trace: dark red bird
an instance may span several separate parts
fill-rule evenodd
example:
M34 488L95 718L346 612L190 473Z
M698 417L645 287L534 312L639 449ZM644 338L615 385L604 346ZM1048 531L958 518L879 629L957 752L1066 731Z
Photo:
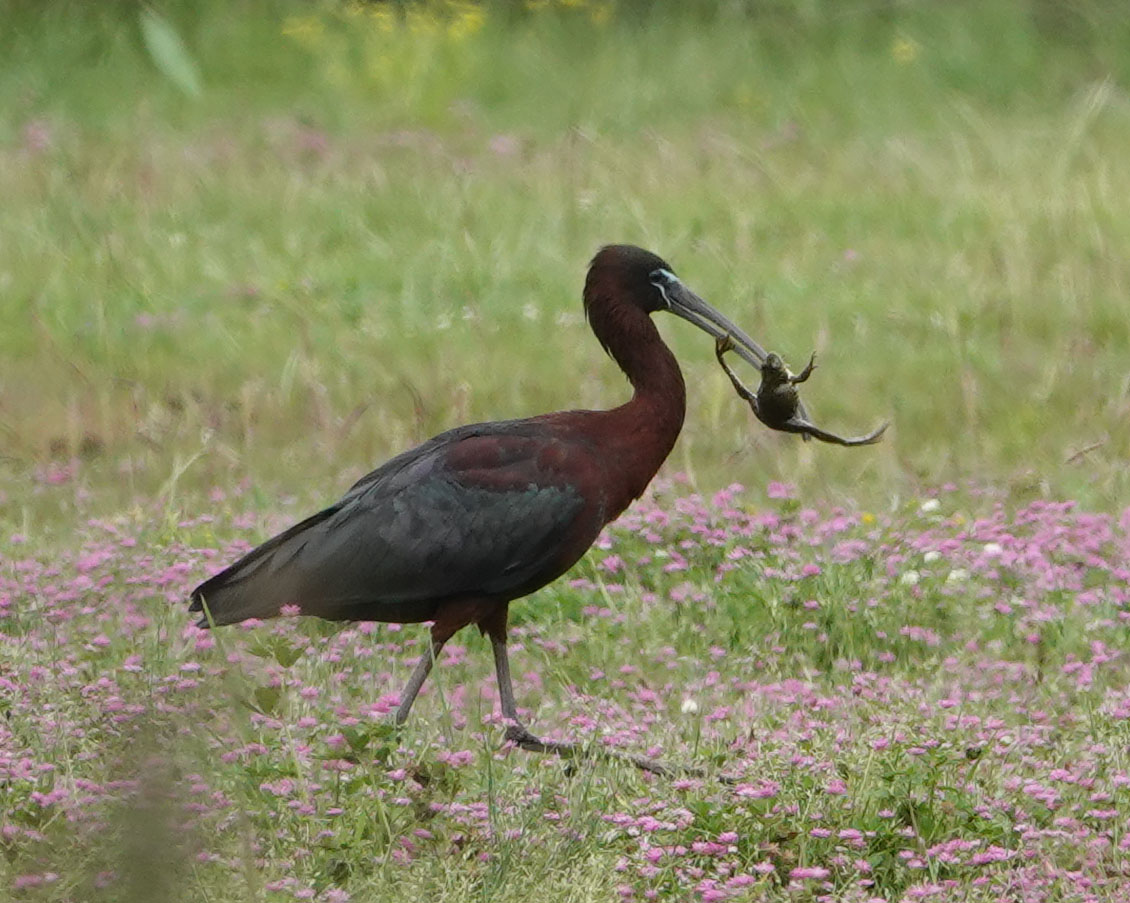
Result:
M398 456L358 481L340 501L271 539L196 588L191 594L193 611L207 611L200 627L277 616L284 605L298 605L302 613L333 620L362 620L406 623L432 621L430 653L422 656L403 693L395 722L403 723L437 655L454 632L475 623L492 641L503 716L510 721L506 737L517 742L538 743L519 722L510 677L506 645L507 605L559 577L581 558L604 527L640 496L673 447L684 420L686 393L681 371L650 317L656 311L670 311L718 338L730 335L736 352L757 368L765 360L765 350L686 287L662 258L634 246L602 247L591 263L584 289L584 309L596 337L625 373L635 391L630 401L609 411L564 411L523 419L458 427Z

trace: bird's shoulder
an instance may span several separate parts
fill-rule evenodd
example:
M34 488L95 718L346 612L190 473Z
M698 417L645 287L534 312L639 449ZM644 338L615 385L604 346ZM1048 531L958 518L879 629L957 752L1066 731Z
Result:
M486 422L458 427L440 434L416 447L398 455L356 482L341 501L345 503L367 496L395 494L404 489L435 481L486 490L504 491L537 487L574 486L582 479L584 471L592 466L593 452L569 425L558 418L543 416L518 420Z

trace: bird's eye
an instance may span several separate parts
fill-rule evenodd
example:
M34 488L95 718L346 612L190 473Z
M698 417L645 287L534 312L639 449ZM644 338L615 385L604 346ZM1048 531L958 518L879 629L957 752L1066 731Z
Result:
M659 291L668 309L672 309L672 302L668 290L679 282L676 276L667 269L660 268L653 271L649 274L649 280Z

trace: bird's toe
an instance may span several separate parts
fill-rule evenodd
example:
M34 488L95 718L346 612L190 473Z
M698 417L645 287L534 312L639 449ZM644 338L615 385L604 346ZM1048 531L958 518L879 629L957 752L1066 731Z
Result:
M534 735L526 728L520 724L512 724L507 726L504 737L506 741L511 742L521 747L536 746L540 746L544 745L541 739Z

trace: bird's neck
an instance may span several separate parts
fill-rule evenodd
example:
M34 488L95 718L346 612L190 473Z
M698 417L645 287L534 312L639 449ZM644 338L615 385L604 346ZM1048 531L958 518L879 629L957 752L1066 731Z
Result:
M663 341L652 319L641 311L629 309L620 317L613 341L603 341L604 337L597 333L633 386L633 397L626 403L604 413L603 443L609 452L609 467L620 475L615 501L611 499L615 517L643 492L671 451L684 422L686 406L686 391L684 379L673 353Z

